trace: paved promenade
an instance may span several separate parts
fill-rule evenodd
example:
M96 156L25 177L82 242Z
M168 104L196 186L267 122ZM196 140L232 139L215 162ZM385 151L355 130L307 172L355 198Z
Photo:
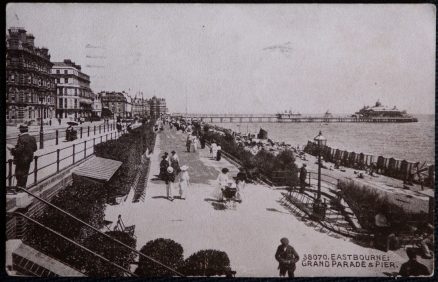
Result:
M311 222L300 221L279 203L281 190L276 190L265 185L248 184L243 193L243 202L233 207L226 208L221 204L213 200L211 195L216 185L216 178L223 167L230 168L230 176L235 176L238 169L225 159L218 161L210 159L208 148L194 153L185 152L185 135L170 129L166 126L164 132L159 133L154 151L151 157L151 165L144 202L132 203L133 190L122 204L107 207L106 219L115 222L120 213L126 225L136 225L137 249L139 249L149 241L160 237L173 239L184 247L184 258L201 249L216 249L224 251L229 255L232 268L237 271L237 276L258 277L278 277L277 263L274 258L275 251L281 237L287 237L300 255L301 259L297 266L296 276L384 276L384 272L398 271L402 262L406 261L406 256L400 252L382 252L374 249L362 247L336 234L327 234ZM188 164L192 185L187 192L187 200L176 199L172 202L166 199L165 183L155 179L159 171L159 161L164 152L169 152L173 150L177 151L181 165ZM339 256L332 259L331 254L339 255L366 255L370 260L365 260L366 267L345 266L345 262ZM330 265L309 266L301 264L305 255L327 255L326 260L317 258L318 263ZM384 255L379 259L371 259L370 255Z

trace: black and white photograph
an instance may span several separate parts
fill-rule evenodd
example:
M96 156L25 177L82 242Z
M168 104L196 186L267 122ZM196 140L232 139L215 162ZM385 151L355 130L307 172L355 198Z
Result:
M252 278L301 277L432 277L435 264L435 117L436 5L424 3L358 4L295 4L35 3L8 3L5 7L5 152L5 274L16 277L248 277Z

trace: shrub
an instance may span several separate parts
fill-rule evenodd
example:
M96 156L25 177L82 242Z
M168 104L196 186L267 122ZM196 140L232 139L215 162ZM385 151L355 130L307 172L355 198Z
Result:
M130 265L134 260L136 254L132 251L109 239L100 234L96 233L88 238L84 241L84 246L94 251L100 255L106 258L110 261L126 269L129 269ZM82 260L83 266L88 276L111 277L123 276L125 272L98 258L84 251L82 255ZM110 231L105 233L106 234L118 240L135 249L137 240L127 233L119 231Z
M388 201L387 195L383 195L375 190L362 185L357 184L353 181L339 181L338 188L341 189L343 197L356 215L362 228L370 230L374 229L374 218L377 212L383 209L387 210L388 214L387 213L389 224L398 230L404 230L406 227L406 223L409 216L402 208Z
M182 268L183 273L188 276L212 276L219 275L217 276L226 275L230 270L230 261L227 254L225 252L216 250L209 249L199 251L193 254L185 260L184 265Z
M154 240L147 242L147 244L141 248L140 252L155 259L164 264L172 268L177 270L182 266L183 262L183 249L181 245L170 239L159 238L159 239ZM160 265L145 258L140 256L139 260L138 267L134 273L138 275L144 277L170 277L175 275L172 272Z
M296 185L298 182L298 169L295 164L295 158L293 152L289 150L282 151L276 156L269 152L264 150L259 151L255 156L250 152L245 150L243 145L237 144L229 130L219 129L225 131L224 135L213 131L206 131L205 135L207 140L211 142L214 140L221 144L222 150L226 152L239 160L241 165L248 170L258 170L254 173L251 174L257 178L258 173L256 172L262 173L272 181L274 182L274 176L276 172L286 172L285 179L279 182L275 181L279 184ZM205 125L203 130L207 130L211 127Z
M101 186L97 186L77 181L74 184L60 191L51 201L54 205L95 227L100 229L103 225L104 215L105 189ZM36 249L44 253L78 269L82 269L82 250L78 247L64 239L37 225L29 224L26 237L25 242ZM67 237L77 242L81 242L83 239L84 230L89 231L89 228L61 212L49 207L38 217L37 221Z
M106 185L107 189L111 193L107 196L110 198L127 195L137 172L137 168L141 160L141 155L145 152L147 147L151 152L155 142L155 134L152 129L153 124L150 122L134 129L129 133L123 135L117 139L101 143L95 146L95 156L121 161L122 165L111 180Z

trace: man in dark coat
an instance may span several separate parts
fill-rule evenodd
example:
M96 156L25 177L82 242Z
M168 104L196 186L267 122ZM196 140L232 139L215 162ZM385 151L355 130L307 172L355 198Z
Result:
M300 181L300 193L304 193L305 188L306 184L306 179L307 175L306 164L303 164L301 168L300 169L299 179Z
M163 180L166 180L167 168L169 167L169 163L167 159L167 155L166 154L162 156L162 159L160 163L160 169L159 178Z
M288 273L288 277L294 277L294 272L296 268L296 263L299 259L299 256L293 247L289 245L289 241L287 238L283 238L280 240L281 244L277 249L275 256L276 259L279 263L278 269L280 270L280 277L284 277L286 275L286 271Z
M192 137L190 135L190 134L187 136L186 143L187 152L190 152L190 150L192 142Z
M201 150L202 149L206 148L205 147L206 140L205 139L205 135L203 132L200 137Z
M417 276L426 276L430 275L430 273L427 267L417 261L417 254L414 248L408 248L406 251L407 254L409 259L407 262L402 264L399 273L402 277Z
M34 153L37 149L36 139L28 133L28 125L20 125L19 129L20 133L15 147L11 149L11 153L14 157L15 169L15 174L17 181L17 187L25 188L26 186L29 171L31 162L33 161Z

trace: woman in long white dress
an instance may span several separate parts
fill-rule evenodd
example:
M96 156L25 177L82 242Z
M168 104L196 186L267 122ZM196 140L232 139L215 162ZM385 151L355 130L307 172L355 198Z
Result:
M196 135L195 137L194 135L192 143L193 144L194 152L196 152L198 148L199 140Z
M185 200L186 191L187 189L190 185L190 179L187 169L188 171L188 166L184 165L180 168L181 170L181 174L179 182L179 193L180 199Z
M223 201L223 198L222 189L226 189L224 188L229 185L230 181L228 175L229 170L227 168L223 168L217 179L217 189L216 189L214 194L215 198L219 201Z
M217 149L218 151L217 145L215 141L213 141L212 145L211 143L212 156L210 156L214 159L216 159L217 155Z

